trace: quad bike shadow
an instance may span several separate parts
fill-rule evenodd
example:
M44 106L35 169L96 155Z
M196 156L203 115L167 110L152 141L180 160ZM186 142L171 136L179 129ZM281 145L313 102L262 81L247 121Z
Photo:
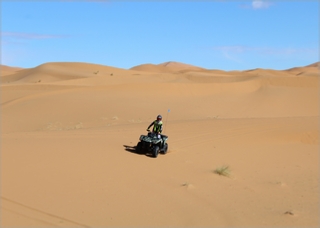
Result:
M137 153L136 148L136 146L122 145L124 146L126 151L133 153Z

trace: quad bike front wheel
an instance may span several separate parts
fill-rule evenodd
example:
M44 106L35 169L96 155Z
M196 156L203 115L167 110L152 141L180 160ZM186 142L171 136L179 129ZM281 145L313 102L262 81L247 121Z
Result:
M136 147L136 151L137 153L141 153L142 149L142 143L140 142L139 141Z
M158 156L159 150L159 146L154 146L153 150L152 151L153 158L154 156L155 158Z

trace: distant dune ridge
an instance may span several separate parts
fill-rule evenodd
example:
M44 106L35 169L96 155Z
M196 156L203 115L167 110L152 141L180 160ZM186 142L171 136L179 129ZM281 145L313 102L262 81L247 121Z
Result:
M264 69L259 68L240 71L225 71L217 69L207 69L187 64L172 61L159 64L144 64L127 69L88 63L70 62L48 62L32 68L1 66L1 172L1 227L224 227L319 227L319 80L319 63L282 70ZM164 134L168 135L169 152L155 159L135 151L140 136L159 113L163 116ZM226 173L218 172L227 167Z
M185 70L202 70L203 68L198 67L191 65L177 62L171 61L167 62L165 62L160 64L154 65L156 64L144 64L140 65L130 68L132 70L144 71L157 72L177 72Z
M45 63L34 68L26 69L1 65L1 83L46 82L52 82L66 80L86 78L105 74L122 73L126 74L131 71L137 71L157 73L184 73L190 76L191 73L195 73L199 76L217 76L228 77L237 75L238 76L247 73L258 75L278 75L287 76L294 75L317 76L319 73L319 63L310 64L308 66L291 68L286 70L256 69L241 71L233 71L211 70L187 64L171 61L159 64L144 64L133 67L128 70L119 68L100 65L96 64L64 62L65 63Z
M25 83L39 82L40 79L42 83L43 82L51 82L65 80L86 78L87 77L91 77L99 74L106 73L125 72L126 70L114 67L105 66L96 64L68 62L69 63L60 62L62 63L57 62L57 63L51 62L53 63L48 63L42 64L34 68L27 69L23 69L11 68L7 66L1 66L5 69L6 73L1 79L1 83L12 82L17 82Z
M320 65L320 62L316 62L316 63L311 64L305 67L318 67L319 69Z
M3 76L8 74L12 74L18 71L24 69L22 68L16 67L12 67L4 65L0 65L0 75Z

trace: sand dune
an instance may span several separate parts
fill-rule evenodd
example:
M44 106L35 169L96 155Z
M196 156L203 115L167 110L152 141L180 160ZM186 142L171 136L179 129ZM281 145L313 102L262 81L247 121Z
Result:
M21 70L14 74L6 75L1 78L1 83L33 83L62 81L66 80L77 79L92 77L99 75L111 75L119 73L126 72L126 70L118 68L99 65L95 64L75 63L46 63L37 67L29 69Z
M4 65L0 65L0 76L3 76L16 73L18 71L22 70L23 68L16 67L12 67Z
M38 67L26 69L1 66L1 172L1 227L183 227L318 227L319 203L319 68L316 64L279 71L270 69L257 69L242 71L225 71L214 69L205 69L182 63L144 64L128 69L124 69L88 63L59 63L44 63ZM158 113L163 115L164 133L169 136L169 153L155 158L135 153L135 148L139 137ZM223 166L230 166L230 177L220 176L213 171Z
M168 61L170 62L167 62L159 64L159 66L165 66L163 67L171 69L175 71L192 70L203 70L203 68L198 67L188 64L181 63L172 61Z
M311 76L318 77L319 75L319 62L317 63L311 64L307 66L303 67L297 67L286 70L288 72L295 75L300 76Z
M170 73L177 72L175 73L193 70L198 70L196 71L203 70L205 69L191 65L178 62L170 61L168 62L167 62L155 65L156 64L144 64L140 65L130 68L132 70L142 71L164 73Z

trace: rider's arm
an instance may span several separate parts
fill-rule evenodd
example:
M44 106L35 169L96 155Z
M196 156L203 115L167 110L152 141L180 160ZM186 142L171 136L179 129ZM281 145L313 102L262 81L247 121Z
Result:
M148 126L147 131L153 124L154 126L154 121Z

